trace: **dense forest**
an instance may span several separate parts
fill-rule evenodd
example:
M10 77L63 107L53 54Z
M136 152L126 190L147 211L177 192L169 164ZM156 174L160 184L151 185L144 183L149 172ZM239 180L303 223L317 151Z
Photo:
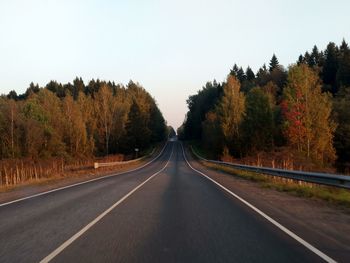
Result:
M35 159L43 158L60 157L68 159L89 157L120 153L130 154L137 148L145 150L155 143L162 141L166 138L168 132L165 121L155 101L148 92L138 84L131 81L125 86L105 81L91 80L86 86L81 78L76 78L72 83L62 84L52 80L44 87L40 87L31 83L25 94L19 95L14 91L0 97L0 159L9 158L20 158L27 157Z
M350 163L350 48L344 39L339 47L330 41L325 50L320 51L316 45L311 50L300 56L294 64L290 65L287 69L280 64L274 53L267 67L265 63L255 74L249 66L245 70L235 64L229 73L226 81L222 83L208 82L197 94L190 96L187 102L189 109L183 124L178 130L179 137L183 139L200 141L203 147L217 159L227 155L239 158L259 152L271 152L280 147L286 148L321 166L329 166L336 164L340 167L349 167Z

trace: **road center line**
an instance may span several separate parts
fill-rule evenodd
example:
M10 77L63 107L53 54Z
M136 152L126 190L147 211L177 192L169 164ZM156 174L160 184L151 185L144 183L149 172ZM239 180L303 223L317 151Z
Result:
M56 249L43 259L39 263L44 263L49 262L70 245L87 231L104 217L116 207L124 201L135 192L145 184L165 169L169 163L172 157L174 148L173 144L171 154L167 162L163 168L149 177L149 178L144 181L128 193L110 207L88 224L70 238L62 244Z
M182 150L184 158L189 167L196 172L200 174L215 184L234 197L262 216L263 217L268 221L301 244L320 257L327 262L336 262L336 261L325 254L297 235L290 230L285 227L253 205L236 194L234 193L230 190L214 180L207 175L200 171L192 167L186 157L183 145L181 144Z
M161 156L165 149L168 144L168 141L156 157L145 164L139 167L124 172L112 174L96 178L81 182L57 188L47 191L36 194L21 198L15 200L0 204L0 207L8 205L22 201L40 196L48 194L54 192L66 189L77 186L96 181L104 179L111 177L120 175L139 170L154 162L156 160Z

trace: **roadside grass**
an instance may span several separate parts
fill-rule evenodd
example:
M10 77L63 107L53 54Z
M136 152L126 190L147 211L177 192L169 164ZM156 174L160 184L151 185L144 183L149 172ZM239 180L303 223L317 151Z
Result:
M326 186L305 182L273 176L267 175L246 171L244 171L230 167L222 165L210 163L202 160L199 160L203 165L209 168L216 170L225 172L243 179L255 182L261 187L266 188L272 189L294 195L295 196L304 197L319 200L323 200L328 203L343 207L350 208L350 192L349 190ZM195 150L200 155L205 157L205 152L198 149L201 148L196 145ZM195 155L191 152L193 156L197 159Z

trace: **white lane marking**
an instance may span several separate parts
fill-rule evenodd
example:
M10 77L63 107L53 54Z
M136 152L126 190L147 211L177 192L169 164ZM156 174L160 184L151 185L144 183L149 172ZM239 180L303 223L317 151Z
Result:
M137 168L123 172L104 176L73 184L67 186L61 187L47 191L36 194L26 197L20 198L15 200L0 204L0 207L8 205L22 201L40 196L48 194L54 192L66 189L77 186L96 181L104 179L111 177L120 175L139 170L152 163L160 157L168 144L168 142L167 142L159 154L153 159L147 163Z
M181 143L182 150L184 158L189 167L196 172L200 174L221 188L230 194L253 210L259 214L271 223L304 246L313 252L327 262L332 262L332 263L336 262L336 261L328 256L294 233L285 227L269 216L251 204L250 203L228 189L197 169L193 168L187 159L184 150L184 148Z
M149 181L154 177L160 173L166 168L169 163L171 159L173 154L173 150L174 146L172 148L171 154L167 162L163 168L157 172L152 175L147 179L124 196L118 201L88 224L70 238L67 240L56 249L43 259L39 262L41 263L45 263L49 262L65 249L81 236L87 231L104 217L116 207L124 201L131 195Z

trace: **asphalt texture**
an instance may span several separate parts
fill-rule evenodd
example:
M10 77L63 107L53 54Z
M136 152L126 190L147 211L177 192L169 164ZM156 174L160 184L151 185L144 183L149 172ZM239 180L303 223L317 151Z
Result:
M248 207L190 168L186 162L179 142L169 142L163 153L157 160L140 170L115 176L14 203L0 208L0 262L39 262L128 193L157 172L161 171L112 210L99 221L52 259L52 262L322 262L321 258L284 233Z

